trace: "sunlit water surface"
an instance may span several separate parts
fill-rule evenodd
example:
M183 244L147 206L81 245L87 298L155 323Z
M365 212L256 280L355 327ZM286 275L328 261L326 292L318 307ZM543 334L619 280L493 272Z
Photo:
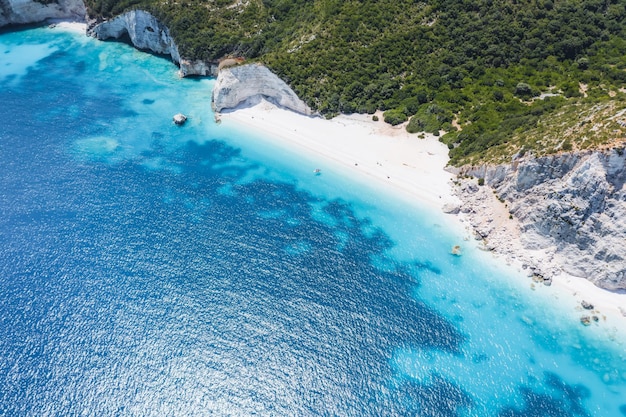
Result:
M40 28L0 34L0 416L151 416L264 415L287 416L626 416L626 364L622 334L606 331L606 322L585 329L547 290L531 292L529 280L497 265L445 225L445 219L375 186L360 182L332 164L276 147L236 126L215 123L210 104L212 79L179 79L172 63L117 43L105 43L59 29ZM190 116L186 126L176 127L170 118L180 111ZM453 245L463 244L463 256L449 254ZM311 172L323 166L322 176Z

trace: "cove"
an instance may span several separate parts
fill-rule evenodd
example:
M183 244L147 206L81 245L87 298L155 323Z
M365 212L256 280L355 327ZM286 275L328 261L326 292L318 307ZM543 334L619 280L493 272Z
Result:
M190 416L194 415L489 416L626 416L626 368L622 333L604 331L603 322L585 329L547 292L531 291L527 280L469 245L460 258L449 253L462 237L447 228L442 216L343 173L340 167L329 166L320 176L311 175L311 159L286 147L274 147L253 132L215 123L210 104L212 79L179 79L172 63L117 43L100 42L58 29L40 28L0 34L0 287L0 414L21 416L54 415ZM180 111L190 117L184 127L175 126L170 117Z

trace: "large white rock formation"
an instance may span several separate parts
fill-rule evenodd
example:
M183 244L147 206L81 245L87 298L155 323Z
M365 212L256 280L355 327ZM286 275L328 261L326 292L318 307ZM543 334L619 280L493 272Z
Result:
M192 60L181 58L178 63L180 68L180 75L184 77L192 75L209 76L216 76L218 71L218 65L215 63L202 60Z
M484 179L507 204L510 212L519 222L522 244L526 249L548 253L562 270L572 275L586 278L600 287L611 290L626 290L626 156L623 148L611 150L564 154L535 158L531 156L519 158L511 164L462 169L461 173ZM459 194L462 199L474 206L482 204L476 187L464 186Z
M12 24L22 24L42 22L47 19L67 19L85 21L86 13L85 5L82 0L56 0L47 4L40 3L32 0L0 0L0 27Z
M213 76L217 75L217 64L199 60L193 61L181 58L176 44L170 34L169 29L148 12L141 10L132 10L107 21L91 23L87 33L98 39L103 40L112 38L117 39L128 36L132 44L138 49L151 51L158 54L169 55L174 62L180 65L180 72L182 76L194 75Z
M249 64L224 68L219 71L213 94L213 104L216 111L222 111L228 109L233 109L240 105L263 98L281 107L306 115L311 115L311 110L286 83L264 66L259 64Z
M127 35L134 46L142 50L148 50L158 54L166 55L170 55L175 62L180 62L180 57L177 48L169 33L169 29L158 21L154 16L147 12L142 10L133 10L109 20L100 23L89 25L88 34L100 40L104 40L112 38L117 39Z

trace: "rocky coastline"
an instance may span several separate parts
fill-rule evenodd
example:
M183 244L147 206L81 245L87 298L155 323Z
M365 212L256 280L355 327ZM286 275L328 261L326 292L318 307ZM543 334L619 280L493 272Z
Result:
M85 5L82 0L58 0L45 4L30 0L0 0L0 28L6 26L27 24L43 22L48 19L63 19L85 21L87 13Z
M110 20L88 20L87 34L99 40L118 39L128 36L132 44L138 49L152 52L157 54L169 56L175 64L179 65L181 76L216 76L218 72L218 63L199 60L191 60L180 56L177 46L170 34L169 28L163 24L151 14L142 10L131 10Z
M569 153L540 157L531 155L519 156L508 165L450 168L459 177L455 186L456 193L463 202L462 206L449 208L448 212L458 212L467 219L486 248L519 260L529 268L529 272L549 279L562 273L587 279L597 286L611 291L622 292L626 290L626 200L626 157L623 147L615 149Z
M180 76L213 76L217 78L213 94L213 107L218 112L233 109L245 103L252 103L265 99L277 105L298 113L307 115L311 114L311 110L286 83L264 66L259 64L236 64L232 66L220 66L220 62L213 62L187 59L181 56L168 28L149 13L141 10L134 10L123 14L111 20L99 22L95 21L90 22L87 33L96 38L102 40L113 38L119 39L127 35L134 46L139 49L170 56L173 62L180 66Z
M214 94L214 108L219 112L235 108L245 103L254 103L263 98L277 105L298 113L310 115L311 110L286 83L264 66L259 64L248 64L220 67L219 63L199 60L191 60L181 56L168 28L151 14L142 10L132 10L109 20L89 19L83 0L58 0L47 5L30 0L0 0L0 27L17 24L37 23L50 19L65 19L87 22L87 34L99 40L128 38L137 49L168 56L180 67L180 76L213 76L217 78Z
M500 252L522 261L532 273L548 278L563 272L587 279L602 288L612 291L626 291L626 255L624 251L626 240L626 159L623 149L570 153L541 157L530 155L518 156L508 165L450 168L458 177L456 191L463 204L458 207L448 207L447 211L466 217L487 249ZM264 98L280 106L308 116L311 110L286 83L261 64L246 64L220 68L218 62L191 61L181 56L168 28L149 13L141 10L134 10L107 21L88 21L88 34L98 39L129 37L131 42L139 49L170 56L180 67L181 76L199 75L217 77L213 98L214 109L219 112L249 104ZM0 0L0 26L34 23L50 19L88 20L83 0L58 0L52 3L44 4L29 0Z

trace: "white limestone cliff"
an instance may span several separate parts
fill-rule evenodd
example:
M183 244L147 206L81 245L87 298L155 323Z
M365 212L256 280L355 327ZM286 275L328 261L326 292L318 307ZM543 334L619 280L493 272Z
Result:
M142 10L131 10L110 20L89 22L88 34L100 40L119 39L127 36L136 48L170 56L173 61L180 66L180 76L200 75L205 76L217 76L213 97L214 106L217 110L232 109L247 101L264 98L282 107L304 114L311 114L311 110L295 93L287 84L262 65L245 65L218 70L218 63L199 60L191 60L181 57L176 44L170 34L169 29L151 14ZM0 0L0 25L29 23L41 21L50 18L72 18L84 20L86 15L85 5L82 0L55 0L58 2L45 5L29 0Z
M15 24L24 24L41 22L47 19L67 19L72 20L85 21L86 15L86 11L85 6L82 0L58 0L45 4L30 0L0 0L0 27Z
M542 253L531 266L543 275L554 275L562 271L574 276L583 277L600 287L610 290L626 290L626 158L623 148L611 150L563 154L536 158L531 156L520 158L507 165L487 166L460 169L458 173L483 178L517 222L521 246L529 253ZM512 252L510 241L515 237L497 227L484 211L488 204L488 194L493 194L489 187L480 187L465 179L458 188L459 195L467 204L466 212L481 236L489 242L488 248Z
M183 77L194 75L207 76L216 76L218 72L218 67L217 63L200 60L191 60L183 58L182 57L178 63L180 68L180 75Z
M150 51L162 55L169 55L174 62L179 64L181 76L197 75L208 76L215 76L217 72L217 64L198 60L192 61L181 57L176 44L170 34L169 29L151 14L142 10L132 10L107 21L97 22L91 22L88 30L88 34L100 40L117 39L128 36L131 42L137 49Z
M310 115L311 110L286 83L264 66L259 64L249 64L225 68L219 71L213 93L213 106L217 112L229 109L234 109L243 104L264 98L279 106L301 114Z
M103 40L112 38L117 39L127 35L134 46L139 49L144 50L148 50L158 54L166 55L170 55L173 61L178 63L180 59L177 47L169 33L169 29L158 21L154 16L149 13L142 10L132 10L109 20L98 23L92 22L88 30L88 34L98 39Z
M219 70L217 63L198 60L193 61L180 56L178 48L170 34L169 29L148 12L141 10L132 10L108 21L98 22L92 22L88 31L90 35L102 40L113 38L118 39L127 35L133 45L139 49L151 51L158 54L171 56L172 60L180 66L180 76L198 75L207 76L217 76L213 94L213 104L217 111L234 108L247 101L264 98L280 106L302 114L311 114L311 110L295 93L288 85L264 66L256 64L230 67Z
M87 33L101 40L113 38L117 39L128 36L132 44L139 49L146 50L165 55L170 55L173 61L179 65L181 76L197 75L210 76L218 76L213 93L213 105L217 112L229 109L233 109L244 103L264 98L281 107L306 115L311 114L311 110L286 83L264 66L257 64L242 65L219 69L217 63L198 60L192 61L180 56L177 46L169 33L169 29L148 12L140 10L133 10L107 21L91 23Z

